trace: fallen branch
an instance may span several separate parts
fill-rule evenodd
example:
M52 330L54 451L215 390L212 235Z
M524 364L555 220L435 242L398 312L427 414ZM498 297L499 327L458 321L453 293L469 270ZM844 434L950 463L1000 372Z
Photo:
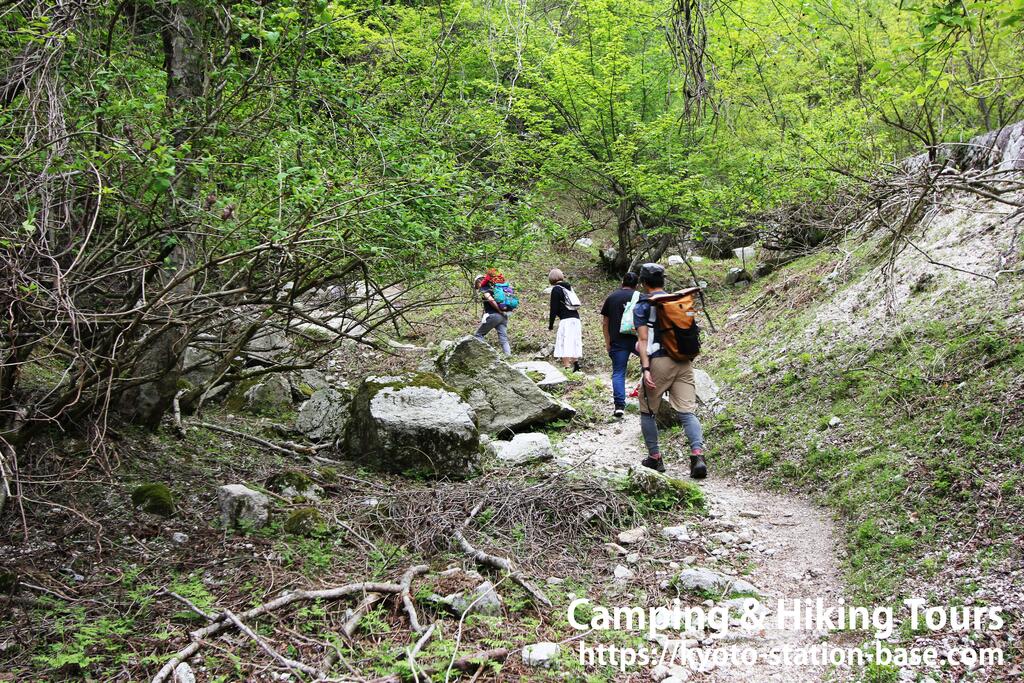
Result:
M458 659L451 663L451 669L464 672L474 671L483 664L494 662L504 662L510 654L508 648L497 648L478 652ZM390 674L383 677L372 679L366 683L402 683L413 676L410 674ZM421 673L429 676L438 672L437 668L429 668L421 671Z
M342 634L349 638L353 636L363 616L365 616L376 603L384 598L380 593L368 593L363 599L352 611L351 615L344 624L341 630ZM329 656L328 661L332 666L334 662L330 662Z
M523 588L532 596L534 600L548 607L552 606L550 599L538 588L531 583L526 577L514 568L510 560L506 558L489 554L474 547L465 537L460 529L453 532L453 536L462 550L480 564L487 565L506 572L512 580Z
M257 606L238 615L239 619L250 620L297 602L320 600L335 600L352 595L371 593L399 593L403 590L401 584L377 582L361 582L321 590L303 590L286 593L271 601ZM190 635L192 642L180 650L168 660L153 678L151 683L164 683L178 664L189 659L201 648L203 641L228 629L236 626L226 612L221 612L214 621L203 628L193 631Z
M429 569L429 565L418 565L412 567L406 571L401 580L400 584L402 588L401 595L403 605L408 616L412 630L417 633L423 632L424 628L419 621L417 612L411 596L411 585L414 578L419 575L426 573Z
M254 435L207 422L195 422L195 426L226 434L247 440L279 453L294 456L307 456L316 454L316 450L312 447L296 444L290 442L288 446L281 445Z
M187 430L182 421L180 400L186 389L181 389L174 395L172 403L173 413L173 418L176 432L180 438L184 438L187 434Z
M287 668L300 671L318 678L322 678L323 674L318 670L299 661L285 657L269 646L264 640L241 621L234 613L229 610L225 610L224 614L240 631L253 640L268 654L276 661L283 666Z

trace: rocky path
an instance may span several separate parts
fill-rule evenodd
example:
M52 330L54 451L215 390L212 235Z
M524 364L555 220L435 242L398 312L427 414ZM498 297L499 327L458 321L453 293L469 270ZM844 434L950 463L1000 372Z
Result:
M694 545L680 544L676 557L663 558L685 567L684 557L698 556L694 565L734 575L742 565L742 577L758 588L761 606L771 612L765 623L772 623L779 599L821 598L830 605L842 594L836 543L831 520L823 511L799 496L768 492L732 479L716 476L714 462L709 462L710 477L699 484L706 495L709 508L707 518L692 522ZM705 633L702 648L744 647L758 652L757 664L724 664L697 672L671 671L651 671L652 678L674 683L681 680L761 683L766 681L799 682L843 680L842 672L814 666L785 666L769 661L768 653L777 647L804 648L824 641L825 633L789 628L781 630L767 629L754 632L737 632L732 629L723 637ZM638 416L629 413L623 421L569 436L558 445L563 465L607 470L621 470L637 463L642 452ZM668 475L688 479L688 460L667 450Z

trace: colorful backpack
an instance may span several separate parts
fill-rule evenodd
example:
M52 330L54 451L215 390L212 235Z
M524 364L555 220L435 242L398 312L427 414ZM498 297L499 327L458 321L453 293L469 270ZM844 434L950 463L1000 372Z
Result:
M500 310L507 312L515 310L519 305L519 300L512 285L508 283L495 283L493 286L493 297Z
M648 298L652 305L656 307L656 323L659 334L659 343L670 358L679 361L691 360L700 353L701 345L699 334L700 330L696 320L696 294L700 288L690 288L671 293L658 294Z

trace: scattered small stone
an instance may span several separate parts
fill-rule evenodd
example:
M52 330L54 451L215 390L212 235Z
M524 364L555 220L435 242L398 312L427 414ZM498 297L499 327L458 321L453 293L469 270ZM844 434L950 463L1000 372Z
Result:
M687 527L683 524L678 526L667 526L663 528L661 534L662 536L678 542L687 542L691 540Z
M524 647L521 654L524 665L531 667L549 667L554 664L560 653L560 647L557 643L549 642L541 642Z
M837 416L832 416L828 423L829 428L834 428L839 426L842 424L842 420Z
M486 580L469 594L459 593L452 594L443 598L442 602L447 604L458 614L474 613L486 615L497 615L501 613L502 602L492 582Z
M605 543L604 546L609 555L616 556L623 556L627 555L629 551L620 545L613 543Z
M740 517L755 519L759 518L763 515L760 511L750 510L742 510L738 513Z
M189 536L182 532L174 532L171 537L172 542L176 544L183 545L189 541Z
M744 579L731 577L716 571L704 568L691 568L682 570L677 577L678 585L685 590L698 591L709 593L720 592L726 589L736 593L748 593L755 594L759 591L751 584Z
M564 583L564 578L552 576L548 577L546 581L548 585L560 585Z
M672 561L671 560L668 564L669 569L677 570L681 568L681 566L678 562Z
M731 545L736 543L738 539L737 535L730 532L719 532L711 535L711 537L724 545Z
M613 574L616 581L626 581L634 578L635 572L624 565L620 564L615 567Z
M744 529L737 534L737 538L739 542L748 544L752 542L754 537L753 531L749 529Z
M639 527L631 530L625 531L619 533L617 539L619 543L627 545L639 543L647 538L648 534L646 527Z
M697 557L693 555L688 555L683 558L682 563L685 565L694 565L697 561Z
M626 562L629 564L637 564L640 560L640 553L629 553L626 557Z

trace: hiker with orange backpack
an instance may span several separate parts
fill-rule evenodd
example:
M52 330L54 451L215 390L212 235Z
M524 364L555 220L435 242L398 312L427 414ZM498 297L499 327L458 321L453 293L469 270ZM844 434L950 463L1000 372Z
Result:
M708 473L703 453L704 442L701 424L696 415L696 390L692 361L700 350L699 327L696 320L696 287L669 294L664 290L665 268L655 263L647 263L640 268L639 283L644 294L634 307L634 321L639 340L637 345L643 373L640 394L641 431L649 454L640 464L663 473L665 468L660 448L656 417L665 392L690 445L690 477L704 479Z

